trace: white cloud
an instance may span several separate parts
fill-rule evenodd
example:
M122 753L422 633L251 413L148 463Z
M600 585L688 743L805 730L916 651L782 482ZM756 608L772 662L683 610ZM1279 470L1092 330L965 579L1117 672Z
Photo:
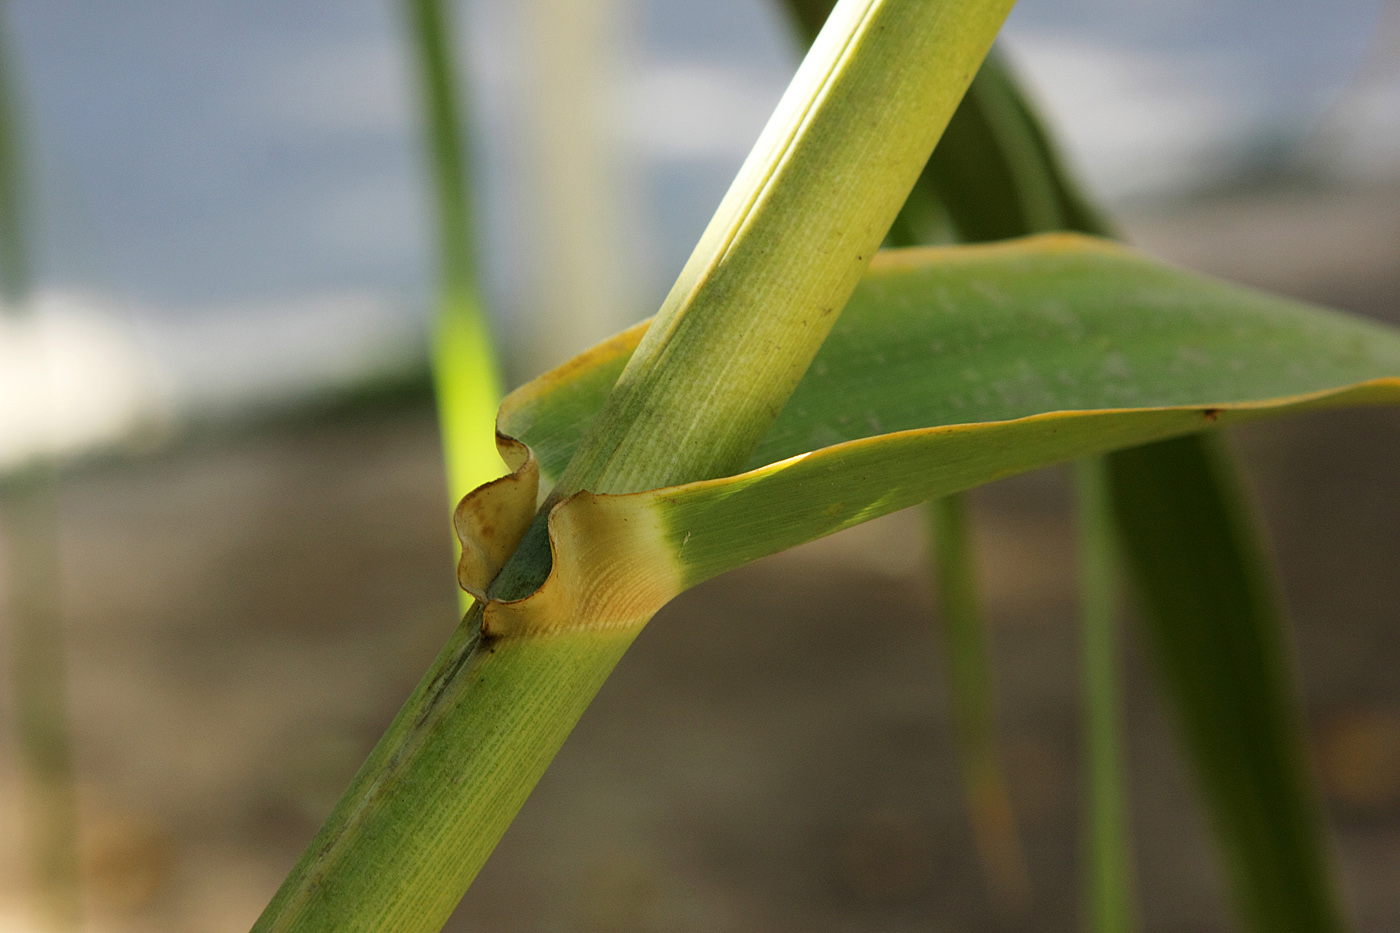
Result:
M290 301L182 311L179 315L145 315L144 342L163 383L168 386L173 411L179 418L226 416L274 406L283 407L327 393L347 390L426 365L425 320L374 293L317 294Z
M25 317L0 317L0 471L40 459L60 459L119 445L136 435L149 440L183 421L246 415L259 409L282 408L426 367L426 321L395 303L370 293L321 294L289 301L179 311L121 306L108 298L65 291L41 292Z
M143 354L132 331L120 325L116 317L91 298L68 292L41 292L28 316L0 318L0 468L12 468L35 459L63 457L119 442L139 429L163 426L170 411L150 360Z

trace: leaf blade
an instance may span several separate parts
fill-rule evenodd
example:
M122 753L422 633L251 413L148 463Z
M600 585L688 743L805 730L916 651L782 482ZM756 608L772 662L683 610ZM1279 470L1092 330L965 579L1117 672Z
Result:
M1253 531L1246 498L1217 438L1195 442L1168 441L1114 455L1109 464L1113 505L1131 567L1145 598L1146 616L1162 674L1176 701L1179 725L1195 753L1195 766L1206 792L1207 810L1221 842L1237 908L1251 930L1312 933L1344 929L1314 789L1310 780L1287 627L1273 582L1270 563Z
M1381 325L1187 273L1101 240L1056 233L990 245L925 248L882 253L749 464L750 469L837 443L906 430L1017 419L1052 412L1194 407L1200 409L1300 403L1305 396L1400 373L1400 333ZM557 477L576 437L560 424L582 422L598 405L641 330L641 324L511 394L501 407L499 428L534 448L545 483Z
M902 251L882 262L871 278L878 284L850 309L847 329L828 340L828 370L792 397L808 403L785 411L759 451L788 457L733 476L617 496L580 494L555 507L549 526L592 529L550 542L556 570L545 587L553 597L510 602L511 631L527 631L540 606L573 587L592 592L594 578L647 580L619 617L641 618L684 588L752 560L901 508L1030 469L1199 432L1210 427L1321 407L1400 402L1400 333L1374 324L1191 275L1087 238L1057 235L998 245ZM521 428L524 442L553 438L539 402L558 394L576 416L582 408L569 389L598 383L587 375L625 355L627 340L621 339L583 365L557 371L505 402L500 421L504 433ZM960 355L916 338L928 326L946 342L957 331L975 344ZM972 375L929 365L929 359L961 359L974 351L983 368ZM864 384L830 372L838 365L866 373ZM969 387L961 401L946 392L961 379ZM1108 379L1103 364L1117 354L1123 359ZM1046 325L1027 327L1027 313ZM1000 419L958 422L970 415Z

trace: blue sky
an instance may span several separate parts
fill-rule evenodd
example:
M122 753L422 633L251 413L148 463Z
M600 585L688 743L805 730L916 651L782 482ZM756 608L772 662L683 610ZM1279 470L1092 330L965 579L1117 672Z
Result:
M177 0L20 0L11 11L43 155L49 276L97 285L167 306L269 298L323 290L372 289L416 300L425 289L423 210L395 8L384 0L188 2ZM1359 62L1378 3L1324 0L1023 0L1007 30L1029 50L1022 64L1035 75L1088 55L1112 63L1146 62L1140 82L1158 101L1209 104L1207 134L1294 133L1316 117ZM726 134L722 112L691 133L718 137L713 146L642 154L642 210L667 242L655 261L673 266L711 207L793 64L781 21L757 0L651 0L631 4L633 47L626 80L638 84L690 64L692 91L730 75L717 104L735 109ZM502 92L492 75L519 63L511 52L491 48L510 39L488 33L509 18L508 4L483 2L464 6L466 23L478 28L470 45L493 62L473 62L478 96ZM478 100L478 155L498 174L519 146L497 106ZM1093 119L1072 101L1043 90L1047 102L1083 123ZM488 216L510 217L499 196L487 198ZM1093 68L1069 80L1093 85ZM492 191L509 188L488 174Z

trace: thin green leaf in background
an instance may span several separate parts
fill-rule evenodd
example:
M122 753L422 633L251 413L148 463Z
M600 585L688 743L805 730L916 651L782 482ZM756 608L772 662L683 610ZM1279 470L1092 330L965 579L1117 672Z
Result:
M1296 699L1297 677L1287 653L1258 658L1236 670L1214 667L1203 659L1196 671L1212 670L1234 682L1218 684L1211 698L1226 704L1215 717L1199 706L1203 697L1169 675L1165 687L1178 719L1186 723L1184 748L1201 780L1208 808L1214 812L1250 807L1248 787L1269 784L1295 796L1262 816L1263 823L1276 822L1268 832L1246 832L1239 821L1216 819L1213 823L1228 864L1233 897L1247 925L1261 933L1278 929L1329 931L1345 926L1332 886L1333 871L1321 821L1317 819L1306 757L1290 755L1285 745L1301 743L1304 727ZM1194 622L1230 627L1276 626L1276 638L1286 643L1286 618L1279 604L1262 531L1241 494L1229 452L1204 434L1109 455L1108 471L1088 467L1080 475L1080 495L1093 497L1092 478L1125 472L1139 479L1132 489L1174 486L1181 495L1215 503L1231 515L1229 535L1222 537L1223 524L1208 522L1165 522L1151 533L1157 537L1173 533L1172 550L1203 562L1214 556L1237 568L1229 575L1234 605L1274 606L1267 619L1222 615ZM1063 228L1111 235L1111 226L1070 181L1046 133L1003 65L991 59L973 86L991 117L982 122L1026 143L1015 151L1038 150L1055 193L1053 200ZM1234 781L1223 780L1208 743L1191 722L1239 720L1246 700L1257 708L1269 708L1282 726L1267 739L1283 743L1272 751L1244 759ZM1131 565L1148 617L1157 621L1159 651L1174 639L1191 639L1166 627L1174 610L1154 603L1163 592L1188 593L1206 579L1175 574L1168 581L1158 578L1170 566L1140 559ZM1105 865L1129 829L1125 818L1115 831L1104 822L1108 813L1127 812L1122 802L1100 800L1093 804L1095 826L1089 836L1106 848L1091 855L1091 876L1107 883L1128 883L1129 875L1111 871ZM957 207L969 189L957 183L962 173L931 172L932 177L950 179L939 189L957 224L984 234L1003 233L1016 215L1009 209L982 213ZM1287 928L1270 924L1279 917L1260 908L1279 892L1269 879L1288 878L1295 899ZM1091 899L1100 918L1129 920L1122 896L1100 888ZM1111 737L1091 694L1088 733L1091 763L1104 756L1095 743ZM1124 521L1117 536L1141 553L1152 544L1136 540L1147 526ZM1137 494L1120 482L1108 490L1116 500ZM978 154L949 149L944 158L966 162ZM1115 511L1121 516L1138 512L1134 503L1119 501ZM1103 656L1107 647L1090 644L1086 635L1086 653ZM1099 603L1105 594L1084 593L1086 604ZM1085 623L1111 639L1111 628L1096 627L1086 615ZM1274 669L1273 677L1251 679L1255 671ZM1295 839L1294 847L1274 845L1282 837ZM1177 614L1172 624L1185 627L1189 621ZM1257 562L1257 574L1238 569ZM1113 784L1104 780L1100 792L1113 792ZM1197 593L1198 603L1211 602L1211 596ZM1025 186L1002 186L1001 191L1025 190ZM1036 180L1034 170L1018 177Z
M932 500L926 512L938 586L939 605L948 664L956 746L970 820L991 896L1005 912L1021 912L1028 904L1030 895L1028 875L998 749L994 687L985 624L978 593L975 549L966 495L955 495Z
M11 37L9 3L0 3L0 296L3 300L5 313L14 315L28 300L30 288L29 206L20 103L17 91L17 69Z
M995 48L983 64L920 177L890 235L892 245L907 245L934 240L945 232L963 242L987 242L1054 230L1076 229L1087 233L1105 233L1106 227L1083 206L1037 119L1022 95L1003 58ZM985 787L968 786L969 807L977 807L977 798L1006 788L998 758L992 758L989 766L979 768ZM994 724L994 694L987 676L983 696L954 698L955 706L981 705L983 718ZM935 550L954 549L971 550L970 527L962 530L962 540L951 537L959 532L955 525L933 540ZM965 503L933 501L926 507L936 515L945 508L966 509ZM1013 818L1000 831L1010 837L999 845L1001 849L1018 842ZM961 588L975 588L975 571L970 561ZM983 857L989 877L996 878L1000 871ZM1131 890L1106 897L1131 900ZM1028 899L1029 880L1021 885L1022 901ZM990 664L984 647L981 664ZM1094 792L1108 791L1108 785L1099 785ZM967 688L955 679L954 690ZM944 616L951 611L944 596ZM950 642L950 653L961 649ZM1095 882L1109 879L1094 874ZM1089 753L1094 753L1092 731ZM1109 806L1106 813L1123 809Z
M495 412L501 393L495 353L477 279L466 152L461 125L458 74L452 53L454 35L447 9L442 0L403 0L418 77L425 141L431 167L433 202L438 222L437 246L441 289L433 333L433 368L441 432L446 457L449 499L453 504L475 487L500 475L500 464L492 442Z
M1076 463L1077 523L1081 610L1081 657L1087 772L1087 896L1089 929L1098 933L1128 933L1137 928L1129 812L1122 752L1116 626L1119 554L1105 458L1093 458Z
M1053 178L1025 137L1025 122L1008 115L1004 100L1010 83L995 47L985 60L886 239L893 246L927 245L947 236L965 242L983 242L1057 229L1061 218L1053 203ZM967 493L931 500L926 506L931 537L930 547L937 559L938 601L953 675L950 680L966 802L990 894L1004 912L1024 912L1030 905L1030 884L997 741L995 688L989 647L990 627L977 598L979 583ZM946 521L947 516L962 516L962 521Z
M1287 652L1268 653L1269 639L1254 642L1248 634L1260 627L1276 629L1270 638L1286 645L1287 632L1260 527L1240 492L1229 453L1203 434L1109 455L1109 470L1080 474L1080 495L1094 497L1092 476L1132 475L1136 483L1115 483L1110 490L1118 516L1141 514L1141 504L1125 501L1144 489L1171 487L1194 502L1211 502L1230 517L1226 523L1165 521L1153 528L1124 519L1118 537L1141 556L1171 534L1171 550L1203 564L1214 558L1235 569L1214 577L1215 586L1233 586L1229 604L1273 607L1264 616L1218 614L1189 618L1180 612L1181 601L1193 592L1196 605L1223 604L1204 591L1207 578L1172 572L1170 564L1140 558L1132 563L1138 592L1158 633L1154 641L1160 653L1189 651L1191 627L1208 625L1240 631L1239 643L1267 652L1233 669L1202 657L1165 664L1167 695L1184 727L1185 750L1201 780L1208 810L1214 813L1248 811L1257 805L1248 788L1269 785L1277 790L1272 809L1254 813L1259 822L1217 818L1212 821L1225 856L1234 899L1250 930L1332 931L1343 927L1324 830L1313 802L1307 759L1289 750L1303 742L1304 724L1298 712L1296 673ZM1112 228L1068 179L1045 132L1004 68L991 60L969 93L984 103L985 125L1007 136L1019 133L1026 144L1011 150L1028 154L1037 149L1056 196L1030 200L1022 218L1043 214L1053 204L1061 227L1108 235ZM971 189L956 182L966 173L935 171L938 153L929 168L932 179L947 178L939 192L963 232L1003 235L1016 216L1012 210L982 211L959 207ZM1240 770L1220 769L1211 745L1227 741L1224 723L1241 721L1255 709L1269 709L1276 726L1255 742L1262 750L1236 760ZM1114 830L1105 821L1114 810L1126 813L1122 801L1097 801L1091 838L1104 847L1091 856L1092 874L1105 884L1129 883L1129 876L1106 866L1128 829L1126 819ZM1123 897L1101 887L1091 899L1097 916L1109 922L1131 921ZM1112 736L1091 694L1088 735L1091 763L1107 754L1096 745ZM1223 680L1211 691L1192 690L1173 673L1183 664L1199 677L1211 670ZM976 159L978 154L950 148L942 155L947 161ZM1085 651L1102 658L1107 649L1087 642ZM1209 740L1201 723L1213 724L1220 732ZM1106 638L1112 629L1095 626L1086 614L1085 622ZM1085 592L1086 603L1092 605L1105 595ZM1171 592L1177 602L1159 606L1158 599ZM1005 191L1025 191L1025 184L998 186ZM1034 181L1032 170L1008 173ZM1113 793L1113 783L1103 779L1101 793ZM1207 698L1221 707L1202 708ZM1021 170L1029 158L1011 166ZM1277 899L1286 887L1290 897Z
M38 922L54 932L78 929L82 916L78 858L78 827L63 618L61 612L56 482L51 465L41 460L25 465L0 483L0 528L6 537L5 610L14 698L18 758L24 780L24 816L34 913ZM23 125L7 3L0 6L0 327L32 327L29 304L32 284L31 227ZM4 399L5 404L42 404L44 399Z

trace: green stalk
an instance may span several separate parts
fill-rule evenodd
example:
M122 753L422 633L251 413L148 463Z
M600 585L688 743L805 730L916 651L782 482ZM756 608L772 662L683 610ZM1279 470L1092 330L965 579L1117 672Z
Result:
M7 313L13 313L27 302L31 284L30 247L28 234L29 212L26 187L27 174L24 155L14 59L10 36L8 2L0 5L0 295Z
M66 652L60 602L55 484L50 466L41 463L6 481L0 497L7 548L7 602L18 758L24 781L24 816L34 914L45 930L64 931L79 929L82 917L77 841L78 825L68 693Z
M563 490L649 488L733 470L750 453L793 389L891 222L1012 4L1007 0L843 0L808 57L562 482ZM472 609L256 925L255 930L424 931L439 929L588 703L646 619L620 619L614 624L565 619L555 630L498 637L482 634L482 609ZM492 590L509 595L531 593L549 570L549 551L538 520Z
M447 470L449 496L453 505L470 490L500 474L500 463L492 443L495 411L501 392L491 337L478 287L464 139L461 130L457 74L452 54L450 20L442 0L403 0L417 71L426 148L429 155L434 206L437 217L438 263L441 289L433 333L433 370Z
M991 896L1007 912L1021 912L1030 900L1029 883L1023 854L997 745L995 694L984 620L978 593L974 543L965 494L932 499L927 507L930 540L939 584L937 594L945 635L956 742L968 813Z
M78 928L82 919L77 840L77 816L63 623L61 613L55 479L50 465L41 461L7 480L0 492L0 505L6 537L8 622L19 762L24 778L26 834L35 914L47 930L66 931ZM30 223L23 140L7 6L0 6L0 315L18 318L28 315L31 284Z
M1131 845L1118 716L1121 705L1118 688L1115 613L1118 584L1115 529L1105 459L1093 458L1076 463L1081 622L1084 729L1087 756L1087 871L1088 928L1095 933L1129 933L1136 928Z

